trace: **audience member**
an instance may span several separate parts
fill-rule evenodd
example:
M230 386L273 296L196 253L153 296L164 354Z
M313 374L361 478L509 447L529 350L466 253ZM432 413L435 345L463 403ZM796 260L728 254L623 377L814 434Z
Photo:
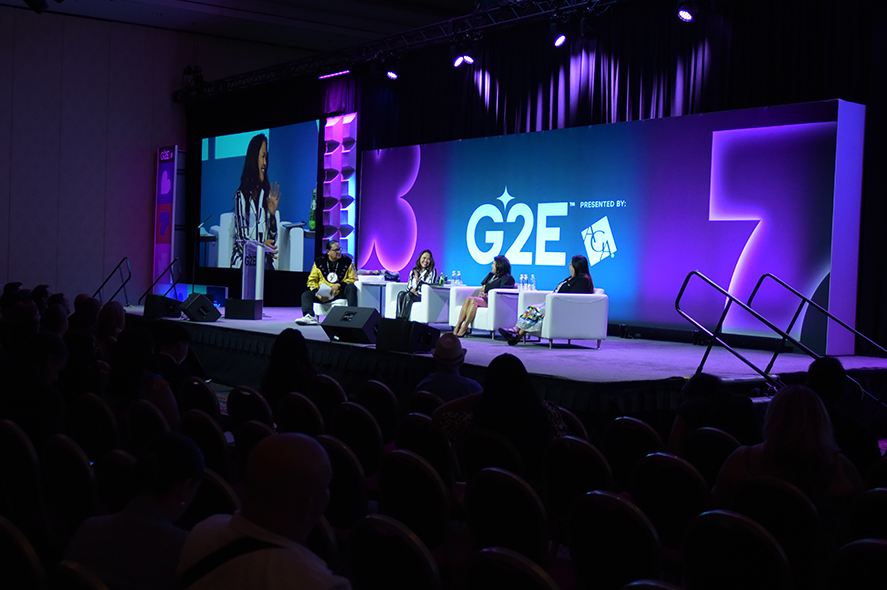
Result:
M482 391L481 385L475 380L467 377L461 376L460 371L467 351L462 348L459 338L450 332L440 336L432 356L437 369L420 382L416 387L414 391L425 391L435 394L445 402L451 401Z
M124 420L132 402L141 397L155 404L165 416L171 429L178 430L180 419L177 403L167 381L148 368L153 356L153 340L149 330L142 326L129 326L121 332L116 346L107 388L107 396L109 403L120 418Z
M139 492L120 513L89 518L79 527L66 551L65 558L78 562L96 574L110 588L117 590L158 590L179 588L176 569L188 532L172 525L186 510L195 496L203 475L204 461L201 452L191 440L179 434L167 432L152 438L137 453L136 480Z
M51 332L64 337L68 329L68 314L62 305L55 303L47 306L41 314L39 324L41 330Z
M868 426L841 411L841 407L847 399L844 388L848 380L843 365L836 357L823 357L813 361L808 368L807 384L822 400L828 412L834 431L835 440L842 454L846 456L863 476L880 459L881 455L877 437Z
M49 304L48 300L51 294L48 285L42 284L35 287L31 290L31 298L36 304L38 312L41 316L44 312Z
M531 382L527 371L520 359L510 354L503 354L491 360L484 378L482 392L470 395L445 404L434 411L433 418L452 441L457 442L462 433L471 428L481 428L499 433L511 442L521 454L532 484L541 470L544 450L551 441L567 434L568 430L555 405L550 402L540 400Z
M313 438L299 434L278 434L266 438L257 444L249 458L246 472L242 509L234 515L215 515L196 525L187 538L178 569L183 586L195 590L253 589L350 590L350 582L331 573L324 562L305 546L308 535L320 520L329 502L329 488L332 472L329 460L323 448Z
M156 324L154 332L156 353L151 364L151 369L167 381L174 395L178 399L182 382L192 376L191 372L185 363L190 351L191 336L189 331L180 322L170 321L161 321Z
M720 378L706 373L697 373L687 381L682 390L682 402L677 410L668 442L668 448L671 453L679 453L686 436L695 429L703 427L713 427L727 432L735 437L741 444L750 445L761 441L760 425L750 398L746 396L733 394L728 391Z
M17 424L28 434L36 449L42 449L44 443L53 433L66 433L66 407L63 397L55 385L60 372L66 364L68 355L67 347L60 336L46 331L33 336L11 356L3 382L5 386L0 397L0 418L10 419Z
M105 360L109 360L113 358L113 349L116 345L119 334L124 330L126 322L126 314L122 304L116 301L110 301L101 307L97 320L95 334L97 342Z
M742 446L729 456L722 467L713 490L714 499L718 505L729 508L734 492L745 480L759 476L771 476L786 480L801 489L818 508L826 530L833 532L849 504L864 491L862 479L852 463L840 453L833 436L831 424L825 407L817 395L806 386L793 385L784 388L773 397L765 415L762 443L752 446Z
M301 332L297 329L287 328L280 333L273 343L267 367L262 377L260 386L262 394L266 399L273 410L277 408L280 399L287 393L296 392L309 396L316 391L319 386L316 373L312 366L307 344Z
M70 410L83 393L90 392L100 396L104 396L110 372L110 365L104 361L93 336L83 330L75 331L68 331L64 338L69 351L69 357L65 367L59 375L58 387L63 394Z
M95 336L98 320L102 305L100 301L85 294L80 294L75 297L74 304L74 311L69 317L69 330L83 330Z
M47 301L47 305L51 305L56 304L60 305L64 308L66 315L70 316L71 312L71 307L67 299L63 293L53 293L48 297Z

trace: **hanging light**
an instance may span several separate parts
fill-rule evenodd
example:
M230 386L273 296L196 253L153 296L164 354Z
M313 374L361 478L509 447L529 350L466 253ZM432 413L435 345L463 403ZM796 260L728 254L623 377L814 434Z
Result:
M697 11L696 3L691 0L679 0L678 5L678 17L685 22L691 22L695 18Z

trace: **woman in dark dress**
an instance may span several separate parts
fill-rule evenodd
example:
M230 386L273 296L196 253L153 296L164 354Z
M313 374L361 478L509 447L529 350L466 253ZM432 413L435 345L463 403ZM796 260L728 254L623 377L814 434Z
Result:
M509 261L505 256L499 255L493 261L491 271L482 281L481 286L472 297L467 298L461 308L460 315L454 329L454 335L461 337L465 336L469 331L469 327L475 318L478 307L488 307L488 292L498 288L510 288L514 286L515 282L511 274L511 266Z

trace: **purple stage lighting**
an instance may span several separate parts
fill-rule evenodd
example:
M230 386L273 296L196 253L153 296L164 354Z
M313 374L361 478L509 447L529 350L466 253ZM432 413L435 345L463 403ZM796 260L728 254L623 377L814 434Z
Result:
M469 65L473 65L475 62L474 58L470 55L466 54L462 56L462 57L465 63Z
M554 46L557 47L561 47L566 41L566 35L562 34L560 34L555 38L554 42Z
M696 8L692 1L682 0L678 4L678 16L682 21L687 22L691 22L694 18L696 12Z
M453 66L457 68L461 66L465 60L463 56L458 56L453 62Z
M346 69L341 71L335 72L328 74L318 76L318 79L324 79L338 76L350 74L351 72L352 71Z
M389 70L385 73L389 79L394 80L398 79L398 74L393 70Z

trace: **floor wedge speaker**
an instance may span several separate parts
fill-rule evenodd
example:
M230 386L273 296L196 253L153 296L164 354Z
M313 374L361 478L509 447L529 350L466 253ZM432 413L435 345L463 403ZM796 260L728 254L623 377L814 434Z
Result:
M440 330L423 323L401 319L393 319L383 318L379 325L378 336L375 348L380 351L403 352L408 353L429 351L434 348L440 336Z
M175 299L161 295L155 294L148 294L145 299L143 315L146 319L167 318L179 318L181 315L181 307L182 303Z
M321 324L323 329L331 341L353 343L376 344L378 327L381 317L378 311L373 308L341 306L334 306Z
M197 322L214 322L218 320L221 315L219 311L207 297L200 293L192 293L182 304L182 312L191 320Z

